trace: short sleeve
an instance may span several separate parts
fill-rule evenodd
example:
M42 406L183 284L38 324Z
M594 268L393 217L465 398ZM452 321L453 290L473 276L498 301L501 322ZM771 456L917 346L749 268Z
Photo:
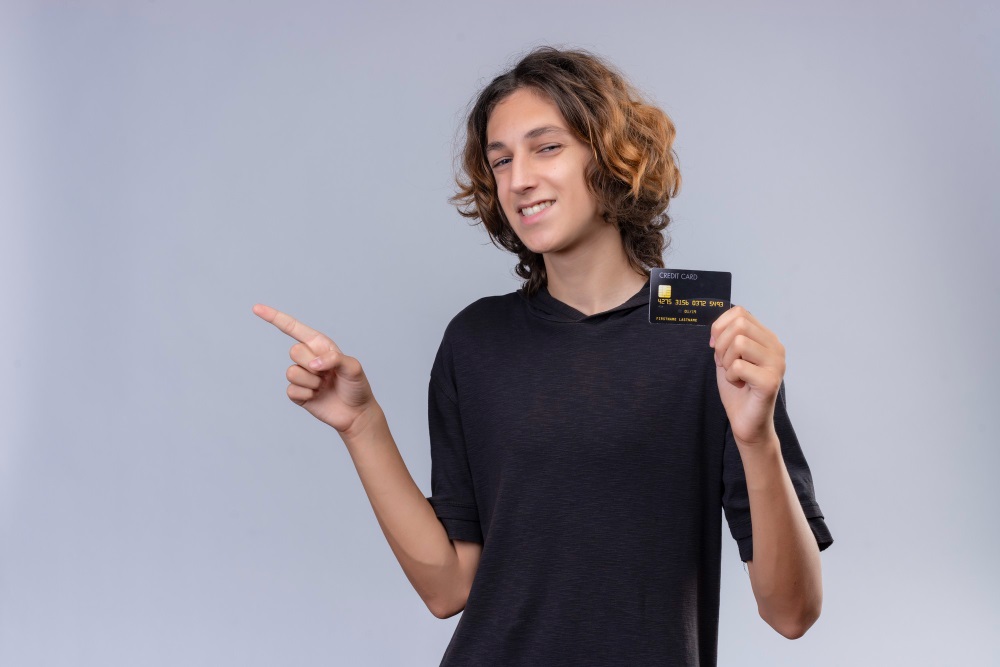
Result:
M806 518L821 551L830 546L833 540L815 496L811 473L793 429L786 410L784 384L782 384L776 401L774 421L785 465ZM741 560L748 561L753 559L752 529L747 485L742 461L731 428L727 425L723 459L723 507L732 536L737 542Z
M427 498L450 538L482 543L483 539L479 515L457 399L452 382L442 377L448 375L442 347L438 354L429 384L428 417L432 465L431 480L432 497Z

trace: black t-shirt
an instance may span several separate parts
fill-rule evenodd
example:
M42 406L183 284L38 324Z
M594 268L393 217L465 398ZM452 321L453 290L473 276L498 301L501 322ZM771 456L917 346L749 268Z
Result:
M751 520L743 468L718 391L715 366L707 327L649 324L647 285L622 306L589 317L542 291L528 300L519 293L481 299L460 312L448 326L430 375L429 415L432 461L432 504L450 538L484 543L483 551L466 606L441 664L445 666L524 665L715 665L717 648L722 510L744 561L752 559ZM783 388L775 409L775 423L788 473L821 549L833 542L814 497L810 472L786 414Z

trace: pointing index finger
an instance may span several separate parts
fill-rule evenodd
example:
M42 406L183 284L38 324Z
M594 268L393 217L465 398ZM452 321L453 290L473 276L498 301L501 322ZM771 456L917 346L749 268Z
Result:
M321 333L305 325L288 315L269 306L258 304L253 307L253 312L266 321L272 324L284 333L298 341L308 345L319 337L326 338Z

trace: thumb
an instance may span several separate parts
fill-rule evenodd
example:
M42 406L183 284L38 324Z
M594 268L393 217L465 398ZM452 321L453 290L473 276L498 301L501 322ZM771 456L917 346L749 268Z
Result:
M356 358L350 357L337 350L330 350L318 356L309 363L309 369L314 372L332 370L345 379L356 379L363 375L361 364Z

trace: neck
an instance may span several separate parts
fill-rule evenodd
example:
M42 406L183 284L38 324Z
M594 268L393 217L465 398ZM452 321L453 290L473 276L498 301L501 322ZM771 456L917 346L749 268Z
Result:
M555 298L585 314L590 315L608 310L624 303L640 289L647 279L645 274L637 272L629 263L618 230L608 224L605 229L588 243L557 253L550 253L543 256L546 268L548 292Z

